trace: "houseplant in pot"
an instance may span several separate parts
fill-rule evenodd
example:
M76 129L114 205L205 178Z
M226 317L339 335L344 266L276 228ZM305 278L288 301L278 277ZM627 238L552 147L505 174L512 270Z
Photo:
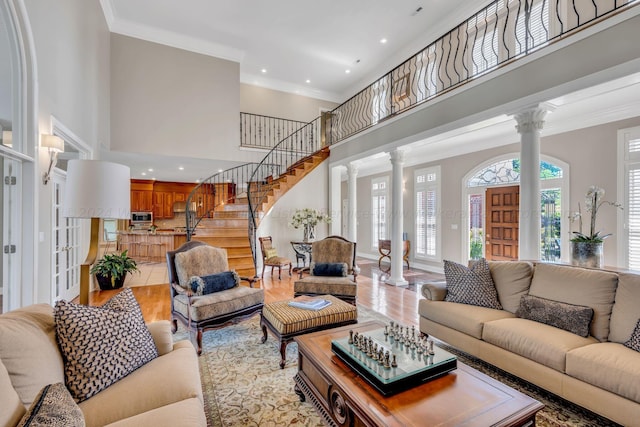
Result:
M580 231L573 231L571 241L571 264L584 267L599 268L603 266L603 244L605 239L612 233L604 234L596 230L596 222L598 210L604 205L610 205L622 210L622 205L617 202L612 202L604 200L605 190L595 186L591 186L586 193L585 200L586 209L590 214L589 234L583 233L582 209L578 203L578 212L573 213L570 217L571 222L578 221Z
M94 274L101 290L107 290L120 288L123 286L127 273L139 271L136 261L127 255L127 249L121 253L106 254L98 261L94 264L90 271L91 274Z

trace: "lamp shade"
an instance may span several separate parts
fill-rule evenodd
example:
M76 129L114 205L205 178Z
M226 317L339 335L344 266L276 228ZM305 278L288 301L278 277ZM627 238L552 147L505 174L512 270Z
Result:
M8 147L12 147L12 131L3 131L2 134L2 144Z
M67 177L62 210L63 217L85 218L130 219L130 168L120 164L96 160L84 160L74 159L68 161L67 172Z
M52 135L41 135L41 146L48 149L53 152L64 152L64 140L58 136Z

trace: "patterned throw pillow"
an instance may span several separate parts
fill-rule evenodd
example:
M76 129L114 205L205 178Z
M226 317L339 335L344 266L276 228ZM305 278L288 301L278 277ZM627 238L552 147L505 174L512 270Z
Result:
M346 263L312 263L311 268L312 275L317 276L339 276L343 277L347 276L348 267Z
M632 333L630 338L623 344L627 347L638 352L640 352L640 321L639 319L634 330Z
M487 260L483 258L473 264L471 268L465 266L448 260L444 260L444 269L447 293L444 301L460 303L496 309L503 309L498 300L497 292L491 276L489 266Z
M239 275L238 275L235 270L221 273L213 274L205 276L194 276L189 279L190 286L195 295L205 295L233 288L239 285L240 281Z
M515 314L519 317L553 326L573 333L580 336L585 337L589 336L589 327L595 311L590 307L582 306L560 302L529 295L522 295L520 305Z
M71 394L78 403L96 394L158 356L154 341L144 322L140 308L131 290L126 288L101 307L84 306L65 301L58 301L55 306L54 313L57 340L64 360L65 382Z
M36 397L27 412L23 417L17 427L85 427L85 422L84 415L63 383L57 383L45 386Z

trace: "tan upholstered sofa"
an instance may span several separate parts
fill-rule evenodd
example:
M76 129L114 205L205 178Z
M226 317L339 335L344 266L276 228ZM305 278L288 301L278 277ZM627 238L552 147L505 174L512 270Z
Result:
M160 321L147 325L158 350L159 356L97 394L79 403L87 426L151 426L206 426L198 362L194 346L188 341L180 341L173 344L170 321ZM15 427L38 393L44 386L64 381L63 360L56 341L53 308L46 304L37 304L0 315L0 426Z
M640 426L640 353L623 345L631 336L640 316L640 275L541 263L518 262L489 262L490 269L502 310L444 301L447 292L445 282L425 284L421 290L425 298L419 301L420 330L466 352L579 405L626 426ZM531 295L560 302L593 308L594 315L589 327L589 336L585 337L545 324L515 316L522 295Z

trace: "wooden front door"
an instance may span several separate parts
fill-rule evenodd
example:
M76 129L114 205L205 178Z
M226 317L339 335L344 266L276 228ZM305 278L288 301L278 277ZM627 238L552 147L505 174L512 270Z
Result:
M486 191L486 227L485 254L486 260L518 260L519 210L519 186L508 186L510 187L488 188Z

